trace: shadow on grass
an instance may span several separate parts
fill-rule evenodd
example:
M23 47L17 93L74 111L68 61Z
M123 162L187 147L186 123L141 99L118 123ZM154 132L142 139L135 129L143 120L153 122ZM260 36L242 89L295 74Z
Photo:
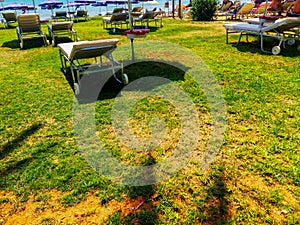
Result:
M153 185L149 185L145 186L127 186L128 190L127 194L128 198L124 200L125 202L124 207L108 218L105 224L113 224L111 225L119 224L130 225L130 224L153 225L159 223L158 215L158 211L153 203L154 203L153 195L155 193ZM155 159L154 159L149 152L144 159L146 165L151 165L156 163Z
M44 46L44 42L42 38L36 38L32 39L26 40L24 42L24 47L23 49L35 48L39 47ZM18 40L13 40L5 42L2 45L2 47L7 47L12 49L19 48L20 48L20 45Z
M206 196L204 202L204 212L206 216L204 220L205 224L214 225L218 225L227 224L229 221L230 215L228 202L227 197L230 193L226 186L226 177L224 174L224 170L223 166L219 166L214 168L210 175L210 180L213 182L208 186L206 190Z
M260 40L258 40L247 42L242 41L237 45L236 46L237 42L232 42L229 44L231 44L239 50L237 51L244 52L259 53L265 55L273 55L271 52L273 47L278 45L278 40L277 42L273 40L267 39L264 42L264 49L270 53L266 53L261 51ZM300 51L297 50L297 46L300 45L300 42L296 42L295 44L291 45L285 44L285 47L283 44L280 46L281 50L279 54L279 55L287 57L297 57L300 55Z
M81 81L80 93L77 97L80 103L90 103L94 98L90 95L90 90L99 90L99 94L97 100L111 99L116 97L122 89L123 89L124 85L117 81L111 74L111 72L107 74L100 72L94 74L86 76L84 80L82 78ZM180 69L183 65L177 67L161 62L147 61L149 62L140 62L134 63L124 67L123 73L127 74L129 78L129 83L143 77L153 76L162 77L172 81L184 80L185 72ZM70 72L67 72L66 79L73 90L73 80ZM120 69L115 75L121 80L122 73ZM107 80L107 76L111 76L111 77ZM146 91L141 89L140 89L140 91ZM101 89L100 87L103 85ZM103 86L104 81L105 83Z
M9 154L15 150L16 148L20 147L27 138L32 135L42 127L42 124L38 123L39 124L35 124L26 129L19 134L18 137L11 141L10 141L0 148L0 160L4 158Z

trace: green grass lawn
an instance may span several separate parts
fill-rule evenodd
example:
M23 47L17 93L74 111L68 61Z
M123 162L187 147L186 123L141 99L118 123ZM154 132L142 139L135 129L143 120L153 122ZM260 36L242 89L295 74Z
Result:
M165 65L148 63L125 69L131 79L155 75L168 78L183 88L195 105L201 121L201 137L194 156L187 165L171 178L153 185L136 187L121 185L101 176L92 169L80 153L75 139L72 121L74 94L68 80L61 71L58 48L50 46L45 47L37 41L32 45L25 42L25 50L20 50L15 29L5 29L2 23L0 29L0 175L0 224L16 224L16 218L28 209L31 204L38 203L38 207L34 207L35 219L26 224L98 224L91 217L100 215L97 210L91 210L78 218L78 213L69 213L73 219L67 220L63 215L66 210L75 210L92 196L97 207L112 208L113 203L118 206L102 220L107 224L300 224L300 106L299 102L300 94L300 52L291 46L283 50L279 56L263 54L255 42L247 43L243 42L237 47L225 44L225 30L222 22L196 22L185 20L164 19L164 28L153 29L144 40L164 41L182 46L190 50L203 60L215 76L222 90L226 105L227 114L226 133L223 144L217 157L206 171L199 171L199 157L205 149L211 128L209 107L204 96L190 76ZM148 122L154 117L163 118L168 128L168 137L164 142L169 148L160 147L150 152L135 152L121 145L113 130L110 116L116 93L121 87L112 81L116 86L110 85L96 103L96 112L95 119L98 136L113 155L121 161L136 165L149 165L168 157L174 149L177 131L180 127L176 110L167 102L161 99L147 98L137 104L132 112L130 123L134 132L143 137L149 135ZM120 38L119 47L130 43L123 31L113 34L102 28L101 20L97 18L84 22L73 24L80 40L93 40L105 38ZM42 214L51 209L55 211L56 205L62 205L60 216ZM129 210L125 206L138 202L137 206ZM60 194L58 198L52 197L53 190ZM47 27L43 24L43 29L47 34Z

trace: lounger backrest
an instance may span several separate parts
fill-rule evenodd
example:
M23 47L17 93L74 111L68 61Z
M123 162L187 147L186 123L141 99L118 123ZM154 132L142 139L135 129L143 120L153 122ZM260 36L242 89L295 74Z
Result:
M295 3L292 1L287 1L282 4L283 12L286 12L289 7L293 4Z
M112 14L117 13L122 13L124 9L122 8L114 8Z
M18 24L21 31L22 32L38 32L41 30L40 27L40 19L39 14L23 14L18 16Z
M259 6L256 12L254 13L258 14L262 14L264 11L266 2L262 2ZM272 2L268 2L267 7L268 8L269 8Z
M92 58L103 55L106 52L114 48L116 48L116 46L119 40L117 39L107 39L103 40L89 41L76 42L73 44L72 49L70 56L70 59L75 59Z
M53 31L60 30L71 30L73 26L73 22L71 21L67 21L69 22L53 22L52 25L52 29Z
M142 19L155 19L153 18L157 15L155 11L147 11L149 12L145 12L142 16Z
M112 14L110 21L126 21L128 18L128 13L116 13Z
M262 31L266 32L275 30L276 31L280 33L290 30L294 28L300 28L300 19L299 19L295 17L289 17L291 18L286 18L278 21L273 24L269 25L262 29Z
M79 17L87 16L87 10L78 10L76 16Z
M233 3L229 1L229 2L222 6L222 11L225 12L223 11L228 11L232 4Z
M14 12L4 12L2 13L3 17L6 21L7 22L17 21L16 13Z
M255 4L253 3L248 2L244 4L239 10L237 14L243 15L248 14L252 11L251 10L255 7Z
M132 12L141 12L143 8L144 7L134 7L132 10Z
M66 17L67 16L67 12L65 11L58 11L56 12L55 13L55 17Z

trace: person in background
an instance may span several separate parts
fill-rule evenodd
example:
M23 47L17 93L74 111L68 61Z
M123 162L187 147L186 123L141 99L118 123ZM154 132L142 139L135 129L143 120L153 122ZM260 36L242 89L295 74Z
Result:
M295 0L291 6L287 9L287 16L294 17L300 17L300 0Z
M270 6L267 10L270 12L277 12L280 17L282 10L283 12L283 8L282 5L281 0L272 0L272 2Z

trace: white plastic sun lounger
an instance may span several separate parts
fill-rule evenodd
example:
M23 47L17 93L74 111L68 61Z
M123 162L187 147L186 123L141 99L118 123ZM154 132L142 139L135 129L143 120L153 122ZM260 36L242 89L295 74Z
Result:
M122 68L121 64L113 59L112 52L117 48L118 39L105 39L103 40L87 41L83 41L67 43L62 43L57 45L59 49L60 58L62 67L62 70L67 76L68 62L71 73L74 85L74 91L77 96L80 92L80 79L82 75L91 73L107 71L111 71L117 81L121 83L128 84L128 78L126 74L122 74L122 81L118 79L115 73L117 69ZM90 59L89 58L94 59L94 63L86 65L80 61L83 59ZM105 59L102 59L104 55Z
M231 33L240 33L240 35L237 44L237 46L240 42L242 35L246 35L248 42L248 35L256 35L260 37L261 48L261 52L272 53L275 55L279 54L281 50L281 45L287 41L290 45L295 43L295 40L299 40L300 18L292 17L280 20L277 20L275 23L267 25L267 26L255 24L225 24L224 26L226 30L226 42L228 45L228 35ZM264 49L264 41L266 37L274 38L279 40L279 44L273 47L271 52ZM298 48L299 49L300 45Z

